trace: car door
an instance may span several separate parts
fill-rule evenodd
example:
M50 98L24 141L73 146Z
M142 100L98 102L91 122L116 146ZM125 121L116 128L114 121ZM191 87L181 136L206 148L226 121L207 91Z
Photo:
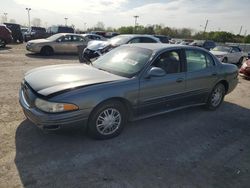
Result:
M185 50L186 60L186 95L188 100L187 101L187 105L191 105L199 103L204 103L206 99L206 98L211 91L215 84L217 80L217 74L216 65L211 55L206 52L202 50L196 49L187 49Z
M242 56L241 50L240 49L236 47L232 47L231 53L232 55L232 63L238 63L238 62Z
M78 51L78 46L80 45L84 45L84 49L87 45L87 42L84 37L79 36L75 35L72 35L72 42L70 48L71 53L77 53Z
M183 65L182 50L169 50L171 51L166 51L158 55L158 56L153 62L150 67L150 68L154 67L158 67L163 69L167 73L163 76L157 77L149 77L149 78L144 75L140 80L139 101L139 115L144 115L163 112L177 107L181 105L180 101L185 91L185 72L183 72Z
M68 53L72 52L71 43L72 43L72 39L71 35L67 35L63 36L58 39L57 40L55 44L54 45L54 51L58 53Z

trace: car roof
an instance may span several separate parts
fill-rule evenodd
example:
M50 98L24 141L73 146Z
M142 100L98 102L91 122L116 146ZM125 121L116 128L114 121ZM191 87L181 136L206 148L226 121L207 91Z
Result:
M71 35L82 36L82 34L70 33L57 33L59 36L59 34L63 36L64 35Z
M174 44L158 43L135 43L131 44L126 44L122 46L124 46L137 47L147 49L154 51L160 51L168 48L169 49L199 49L203 51L207 51L202 48L197 47L193 46L182 45L178 44Z

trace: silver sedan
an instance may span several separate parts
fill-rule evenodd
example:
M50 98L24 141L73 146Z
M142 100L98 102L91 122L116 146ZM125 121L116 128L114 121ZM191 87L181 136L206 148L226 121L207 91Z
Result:
M32 40L27 43L26 48L29 51L37 53L40 53L44 55L51 55L55 53L76 53L78 52L78 48L76 48L80 45L87 46L87 44L89 40L83 36L79 34L65 33L59 33L45 39L40 39Z

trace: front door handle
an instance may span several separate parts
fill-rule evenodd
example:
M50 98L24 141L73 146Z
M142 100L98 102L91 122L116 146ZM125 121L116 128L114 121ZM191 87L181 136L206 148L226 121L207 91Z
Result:
M184 82L183 81L184 79L183 78L179 78L175 81L178 83Z
M218 74L216 73L212 73L212 76L216 76Z

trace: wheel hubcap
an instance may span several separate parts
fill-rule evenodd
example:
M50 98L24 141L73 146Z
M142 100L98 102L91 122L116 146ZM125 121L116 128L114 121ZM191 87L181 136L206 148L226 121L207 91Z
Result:
M211 101L213 106L215 106L215 107L220 104L222 97L222 89L219 87L217 87L214 91L212 95L212 100Z
M98 119L97 117L96 125L98 132L104 135L108 135L113 133L120 127L121 121L121 115L119 111L113 108L108 108L99 114Z

